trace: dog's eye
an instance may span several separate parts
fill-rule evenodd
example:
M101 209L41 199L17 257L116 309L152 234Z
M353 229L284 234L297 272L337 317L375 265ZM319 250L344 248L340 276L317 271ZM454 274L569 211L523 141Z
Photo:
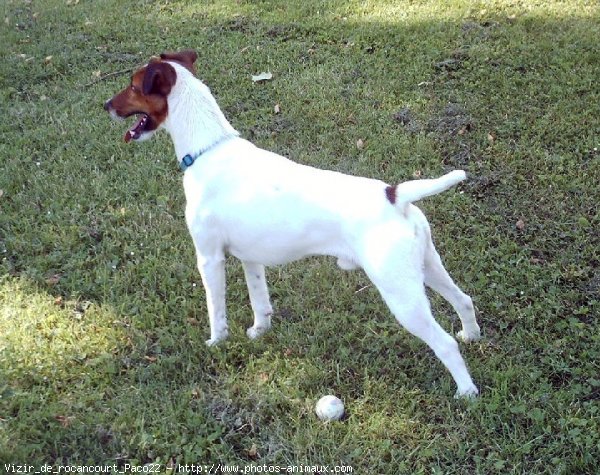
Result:
M131 83L130 88L132 91L133 92L137 93L139 92L139 88L132 84Z

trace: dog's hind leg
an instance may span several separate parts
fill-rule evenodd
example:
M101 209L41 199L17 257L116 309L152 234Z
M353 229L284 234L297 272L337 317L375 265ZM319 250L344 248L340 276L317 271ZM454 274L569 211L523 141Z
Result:
M404 279L401 283L377 282L372 279L398 322L411 333L425 342L442 362L451 374L457 386L457 396L477 396L478 391L471 378L464 361L459 351L458 342L442 328L433 317L423 284L419 281L410 282Z
M246 281L249 293L254 316L254 325L246 330L249 338L254 339L268 331L271 326L271 316L273 311L270 300L265 275L265 269L263 265L249 262L242 262Z
M424 262L424 281L426 285L444 297L452 306L459 316L462 324L462 330L457 333L457 337L466 342L478 340L480 337L480 329L476 321L474 306L471 298L460 289L452 279L444 267L440 257L435 248L432 241L430 239L425 251Z
M403 326L410 332L424 341L434 352L450 372L457 385L457 396L477 396L478 391L471 378L464 361L459 351L457 341L444 330L433 317L423 288L420 295L413 299L412 305L406 305L412 299L406 294L400 296L383 294L385 300L399 322Z

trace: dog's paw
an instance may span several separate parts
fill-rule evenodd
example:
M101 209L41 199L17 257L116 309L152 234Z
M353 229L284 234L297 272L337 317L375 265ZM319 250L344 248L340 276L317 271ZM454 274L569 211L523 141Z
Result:
M454 395L455 399L472 399L476 398L479 394L479 392L476 386L472 385L470 386L461 390L457 390L456 394Z
M208 347L210 347L214 346L228 338L228 333L224 333L206 340L205 343Z
M270 328L270 326L263 326L255 327L257 326L253 326L249 328L248 328L246 334L247 332L247 336L251 339L255 339L261 336L267 332Z
M466 343L468 343L476 341L482 338L479 329L475 330L477 331L472 331L468 333L463 330L460 331L456 333L456 337L460 340Z
M220 342L224 340L224 338L211 338L207 340L206 339L205 343L208 347L212 347L216 345Z

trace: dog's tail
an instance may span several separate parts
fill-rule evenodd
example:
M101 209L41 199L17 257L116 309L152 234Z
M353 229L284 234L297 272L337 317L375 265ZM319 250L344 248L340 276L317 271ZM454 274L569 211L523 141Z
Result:
M387 200L405 213L409 204L418 201L423 198L441 193L462 181L466 179L466 173L462 170L456 170L438 178L430 179L413 180L398 184L397 186L387 186L386 191Z

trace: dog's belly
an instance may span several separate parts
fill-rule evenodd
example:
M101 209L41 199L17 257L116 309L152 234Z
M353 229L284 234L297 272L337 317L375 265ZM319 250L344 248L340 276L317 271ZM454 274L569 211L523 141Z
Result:
M265 232L264 229L259 230L253 229L246 232L236 232L234 237L230 237L227 244L226 251L230 254L244 261L254 262L269 266L281 265L313 255L327 255L351 260L352 251L342 244L343 241L335 230L302 227L297 226L276 232Z
M326 253L307 252L296 248L295 249L287 248L271 248L257 247L249 249L247 248L236 248L232 247L227 250L230 254L243 261L248 262L260 263L266 266L276 266L286 264L303 258L312 255L321 255Z

